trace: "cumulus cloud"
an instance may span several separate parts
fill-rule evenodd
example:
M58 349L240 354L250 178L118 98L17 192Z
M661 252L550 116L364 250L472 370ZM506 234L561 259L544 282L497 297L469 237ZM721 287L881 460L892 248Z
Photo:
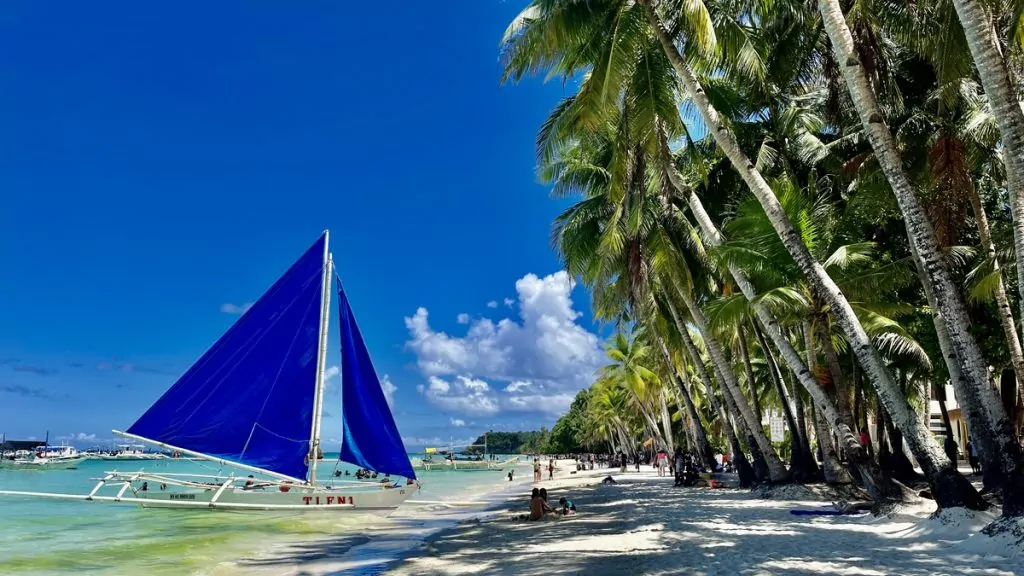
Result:
M511 308L515 303L515 300L506 297L503 301L504 305Z
M465 421L461 419L451 418L450 417L450 422L452 426L457 427L463 427L466 425Z
M458 314L456 319L457 323L465 325L470 323L470 314L465 313Z
M490 301L485 305L489 308L495 309L498 307L498 303L499 302L491 300L493 301Z
M394 407L394 396L398 387L391 382L389 376L385 374L380 382L382 388L389 407Z
M542 277L529 273L516 282L518 319L505 318L495 322L484 317L469 323L464 335L450 335L430 327L428 310L422 307L404 321L411 336L405 346L416 356L416 365L427 382L416 387L429 403L445 410L461 414L488 415L504 411L516 411L558 414L566 409L577 391L589 385L597 368L603 363L603 353L598 337L578 323L581 313L575 310L571 299L572 281L565 271Z
M496 414L500 409L498 401L495 397L491 388L486 382L466 376L458 375L450 382L436 376L429 376L427 385L420 385L416 388L426 398L429 403L446 411L466 414L481 415Z
M242 314L252 307L253 303L248 302L243 304L223 303L220 307L220 311L225 314L238 315Z
M67 435L61 436L57 436L56 440L79 441L95 441L97 438L96 434L90 433L78 432L80 433L72 433Z

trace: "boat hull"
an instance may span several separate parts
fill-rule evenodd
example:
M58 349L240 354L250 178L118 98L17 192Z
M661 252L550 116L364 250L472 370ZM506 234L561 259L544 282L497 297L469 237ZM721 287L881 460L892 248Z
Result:
M367 513L387 516L415 493L417 486L409 486L376 490L338 489L321 488L283 492L276 490L256 490L232 489L224 491L214 500L218 491L213 488L205 490L167 491L152 490L135 492L133 498L140 500L140 505L147 508L180 508L189 504L216 510L278 510L341 513Z
M75 458L49 459L15 460L16 461L4 461L0 464L0 468L14 470L33 470L37 471L50 470L63 470L74 469L88 458L84 457L77 457Z

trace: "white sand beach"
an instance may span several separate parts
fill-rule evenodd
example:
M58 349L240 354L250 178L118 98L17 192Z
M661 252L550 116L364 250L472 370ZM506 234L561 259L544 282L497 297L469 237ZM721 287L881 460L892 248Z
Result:
M271 550L259 558L245 559L214 573L273 575L383 574L413 575L428 574L787 574L905 575L960 574L1010 575L1024 572L1024 553L1018 546L977 534L997 513L972 514L960 511L931 519L935 504L925 500L888 517L858 516L794 516L790 509L832 509L830 503L819 499L765 500L752 491L737 489L673 488L671 478L659 478L651 469L623 474L611 471L618 484L601 485L608 469L569 474L569 461L553 479L542 482L554 503L564 494L579 506L579 515L532 524L514 518L528 509L529 478L478 497L492 504L467 510L435 507L405 509L383 524L370 526L362 533ZM792 486L784 492L814 498L814 491Z

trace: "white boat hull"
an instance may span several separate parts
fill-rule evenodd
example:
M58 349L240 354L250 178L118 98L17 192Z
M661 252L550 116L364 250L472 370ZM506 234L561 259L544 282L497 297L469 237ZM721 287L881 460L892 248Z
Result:
M63 470L74 469L88 458L85 457L77 457L73 458L61 458L57 459L43 458L38 458L27 460L4 461L0 464L0 468L15 470Z
M279 491L231 489L223 492L211 506L211 502L216 494L216 489L180 491L136 491L134 496L144 508L180 508L188 502L198 507L225 510L278 510L368 513L387 516L415 493L417 486L369 491L318 488L309 490L294 490L284 493Z

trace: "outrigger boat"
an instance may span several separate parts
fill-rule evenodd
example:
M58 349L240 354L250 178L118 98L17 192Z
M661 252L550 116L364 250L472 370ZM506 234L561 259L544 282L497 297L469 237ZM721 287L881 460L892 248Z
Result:
M487 440L485 432L483 444L471 444L463 447L470 448L483 447L483 454L462 453L457 455L454 450L455 446L449 445L448 450L439 450L435 448L425 448L426 456L413 466L427 471L438 470L465 471L500 471L519 462L517 456L502 461L492 460L487 450Z
M125 432L112 431L124 438L242 471L220 475L107 471L87 495L5 491L0 494L104 502L134 503L147 507L204 508L223 510L318 510L390 513L415 493L419 486L341 283L337 281L342 364L342 445L339 460L377 472L404 477L408 481L379 484L339 481L317 483L329 318L331 307L329 284L334 277L327 231L194 365Z
M80 453L73 447L62 444L58 446L51 446L48 441L49 431L43 444L38 441L7 440L5 434L0 444L0 469L17 470L62 470L73 469L86 460L87 456Z
M138 461L159 460L168 459L169 457L162 453L145 451L145 445L132 445L126 444L120 446L114 451L95 454L94 458L106 461Z

